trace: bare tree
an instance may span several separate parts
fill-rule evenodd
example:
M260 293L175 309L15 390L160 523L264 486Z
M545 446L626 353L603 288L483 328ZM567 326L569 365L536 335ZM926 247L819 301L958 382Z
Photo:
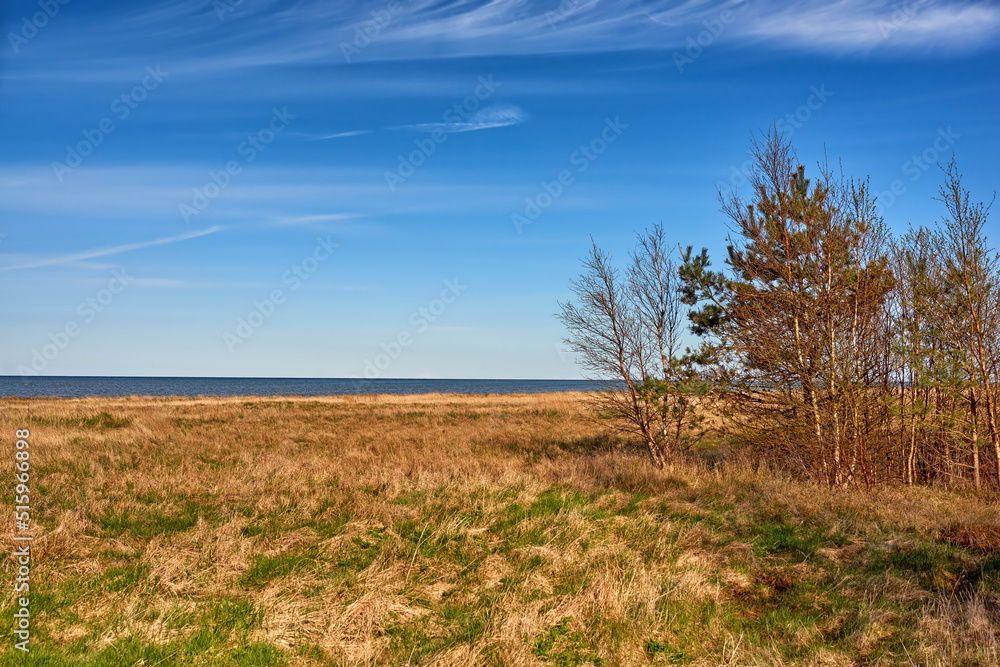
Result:
M608 381L607 387L595 397L597 413L607 418L624 432L641 437L655 465L661 468L675 458L685 445L685 433L699 422L699 398L706 390L691 358L679 356L683 323L677 269L665 240L662 225L658 225L638 236L636 249L624 274L614 267L610 256L592 243L590 254L583 260L584 272L570 284L576 300L560 304L559 318L570 332L566 342L594 378Z
M988 246L984 231L991 204L971 203L969 192L963 187L954 158L943 170L946 179L939 191L939 199L946 207L949 216L939 225L936 244L943 255L945 287L937 294L941 305L936 311L942 315L941 325L954 349L959 352L968 382L968 398L971 424L970 437L973 454L974 483L977 489L982 486L981 473L978 416L979 405L985 408L986 427L995 458L997 481L1000 482L1000 435L998 431L996 386L1000 349L997 333L1000 329L1000 256Z

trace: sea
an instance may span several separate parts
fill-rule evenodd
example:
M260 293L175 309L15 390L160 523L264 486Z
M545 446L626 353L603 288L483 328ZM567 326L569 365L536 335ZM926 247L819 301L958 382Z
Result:
M194 377L117 377L95 376L19 376L0 376L0 397L66 397L179 396L183 397L210 396L313 396L383 394L402 395L436 393L475 394L483 395L494 394L595 391L607 387L606 382L586 380L514 379L410 379L294 378Z

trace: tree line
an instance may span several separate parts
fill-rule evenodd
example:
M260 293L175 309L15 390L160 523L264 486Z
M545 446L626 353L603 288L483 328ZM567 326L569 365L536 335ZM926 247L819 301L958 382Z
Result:
M641 233L625 267L619 268L608 253L593 245L579 277L571 282L572 300L560 304L559 317L569 331L566 341L590 375L609 383L595 398L598 414L644 442L659 468L684 455L711 426L736 446L795 473L833 486L942 483L1000 488L1000 258L987 242L985 230L991 204L973 202L953 160L943 167L937 202L943 218L931 227L917 226L898 236L888 231L866 179L854 179L820 164L815 177L808 179L789 142L773 129L755 139L748 194L720 192L720 204L731 228L723 270L714 270L707 249L698 252L669 243L661 224Z

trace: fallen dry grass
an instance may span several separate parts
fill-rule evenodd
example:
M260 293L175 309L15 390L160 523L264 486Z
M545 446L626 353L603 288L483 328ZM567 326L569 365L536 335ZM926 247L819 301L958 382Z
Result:
M5 399L0 428L12 447L15 428L30 428L35 548L32 572L33 646L30 656L13 655L13 634L6 638L2 660L9 664L92 665L714 665L997 664L1000 653L1000 559L995 548L999 520L995 501L940 489L886 489L873 494L818 488L709 451L671 470L655 471L639 450L586 417L580 394L487 396L424 395L309 398L239 398ZM4 596L4 618L12 620L14 597ZM11 466L4 466L3 485L12 489ZM8 558L2 566L9 582L14 563ZM13 512L9 492L2 511Z

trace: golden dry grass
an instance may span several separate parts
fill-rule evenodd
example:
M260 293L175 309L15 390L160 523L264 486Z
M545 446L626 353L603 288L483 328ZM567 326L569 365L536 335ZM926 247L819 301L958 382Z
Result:
M0 426L12 449L14 429L30 427L35 547L32 569L33 647L30 656L13 655L13 635L6 638L2 660L9 664L96 665L623 665L678 664L710 665L997 664L1000 647L1000 558L973 540L999 526L995 501L934 489L886 489L874 494L814 487L710 452L669 470L654 470L640 451L586 417L581 394L452 396L448 395L276 398L5 399ZM4 618L12 620L14 594L8 585ZM12 489L11 466L6 466L2 484ZM14 511L5 493L3 511Z

